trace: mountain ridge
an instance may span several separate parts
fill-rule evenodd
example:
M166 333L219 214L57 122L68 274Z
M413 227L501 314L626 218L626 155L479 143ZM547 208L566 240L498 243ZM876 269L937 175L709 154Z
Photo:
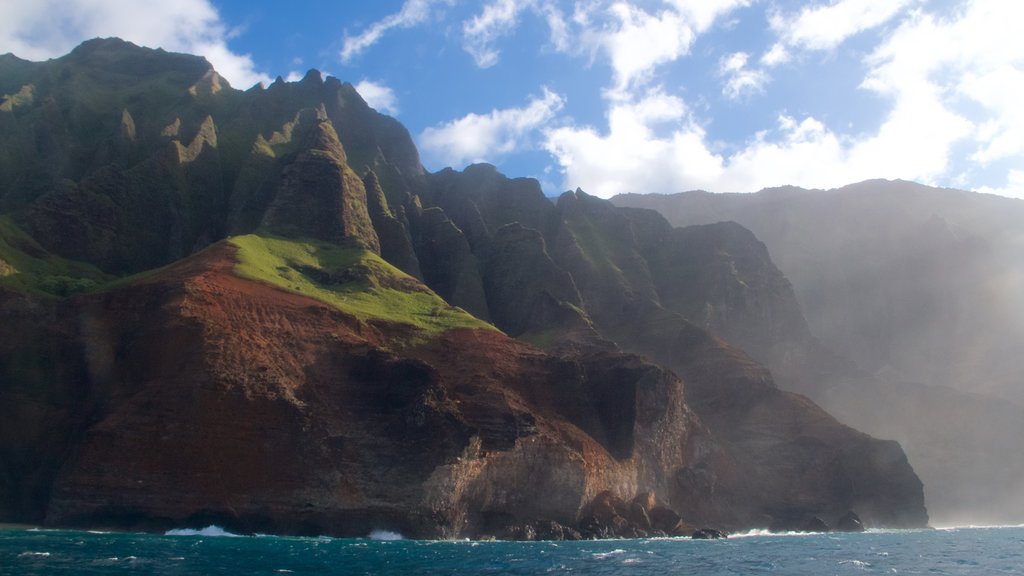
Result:
M69 56L25 67L4 103L32 84L32 99L0 114L0 207L12 226L36 242L38 256L56 255L95 266L93 284L46 289L62 269L39 265L34 292L13 284L19 269L0 278L0 317L21 330L0 333L0 389L11 428L0 430L0 462L4 462L2 517L56 524L153 528L213 521L248 531L364 535L374 528L398 529L415 537L564 537L678 534L695 525L792 527L855 510L869 525L922 526L928 522L920 482L897 444L876 440L841 424L805 398L778 389L764 366L683 317L688 300L662 305L672 281L658 276L673 265L729 270L730 257L712 266L653 211L626 211L577 190L550 202L533 179L509 179L486 164L428 174L404 126L371 110L350 84L312 72L299 81L235 91L198 58L93 40ZM144 62L149 82L108 74L90 59ZM769 266L753 276L709 275L737 287L773 277ZM730 249L757 262L765 256L740 232ZM665 245L681 249L675 257L661 252Z

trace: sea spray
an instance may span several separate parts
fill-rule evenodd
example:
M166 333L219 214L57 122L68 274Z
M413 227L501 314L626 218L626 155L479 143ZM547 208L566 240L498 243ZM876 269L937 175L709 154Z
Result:
M210 525L201 529L192 529L188 528L182 529L173 529L169 530L164 534L167 536L193 536L216 537L241 537L241 535L229 532L218 526L214 525Z

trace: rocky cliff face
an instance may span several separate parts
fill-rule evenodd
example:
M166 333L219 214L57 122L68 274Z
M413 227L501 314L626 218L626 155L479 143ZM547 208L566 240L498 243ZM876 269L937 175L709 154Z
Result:
M707 326L770 366L782 387L803 392L848 423L876 435L900 440L924 481L932 518L945 523L1015 523L1024 513L1024 491L1015 480L1024 464L1009 440L1024 433L1019 360L1024 334L1024 311L1014 290L1024 277L1021 226L1024 204L1018 200L926 187L907 182L870 181L835 190L770 189L754 194L713 194L694 192L670 196L623 196L612 200L618 205L657 209L683 231L736 225L715 222L730 220L746 226L764 240L778 266L793 282L794 291L787 296L777 290L769 301L748 301L777 336L755 342L736 334L747 322ZM815 341L789 303L800 301ZM682 311L687 317L700 322L701 310ZM954 434L948 425L950 418L962 423Z
M404 127L368 108L351 86L312 71L301 81L236 92L203 61L106 40L88 42L67 57L39 64L0 60L0 185L1 320L20 329L0 333L0 391L6 416L31 435L0 430L3 519L154 528L215 522L241 530L356 535L384 527L415 536L577 537L677 533L697 523L738 529L838 517L853 508L869 525L918 526L927 523L920 483L899 449L841 425L807 399L776 389L768 370L705 328L738 327L732 336L772 346L777 317L794 314L785 280L767 262L763 246L739 228L677 231L653 211L622 210L577 190L551 203L533 180L507 178L485 164L427 175ZM703 327L691 321L694 309L706 312ZM110 274L145 272L110 284ZM26 153L50 163L21 162Z
M45 521L59 525L123 524L161 528L190 523L217 522L247 530L360 536L381 527L417 536L501 535L503 530L542 518L575 526L582 507L603 490L634 494L641 488L666 493L669 471L701 461L696 445L711 442L684 403L680 383L670 372L614 352L556 359L491 330L454 329L417 345L402 344L412 327L356 317L318 301L235 276L235 248L222 243L153 277L122 288L75 300L77 342L87 365L89 388L79 408L87 420L54 482Z

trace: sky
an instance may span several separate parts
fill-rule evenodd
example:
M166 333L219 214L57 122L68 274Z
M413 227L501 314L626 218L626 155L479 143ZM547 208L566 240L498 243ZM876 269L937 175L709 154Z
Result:
M509 176L536 177L548 195L578 188L605 198L620 193L671 193L697 189L719 192L749 192L785 184L827 189L872 178L902 179L1024 198L1024 42L1020 35L1024 3L1017 0L476 0L319 0L288 2L269 0L0 0L0 51L35 61L60 56L88 38L118 36L140 45L204 55L236 89L281 77L297 81L310 67L352 83L371 106L400 120L410 130L428 171L489 161Z

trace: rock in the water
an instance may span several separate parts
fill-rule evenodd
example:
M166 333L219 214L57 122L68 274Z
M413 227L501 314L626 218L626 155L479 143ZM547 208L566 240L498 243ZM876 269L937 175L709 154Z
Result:
M865 528L861 520L856 513L852 511L849 511L836 522L836 529L843 532L863 532Z
M705 528L701 528L693 532L692 537L694 539L722 539L727 538L727 535L721 531L713 528Z
M661 507L653 507L648 514L652 525L655 530L663 532L669 535L681 535L685 528L685 526L679 515L669 508Z

